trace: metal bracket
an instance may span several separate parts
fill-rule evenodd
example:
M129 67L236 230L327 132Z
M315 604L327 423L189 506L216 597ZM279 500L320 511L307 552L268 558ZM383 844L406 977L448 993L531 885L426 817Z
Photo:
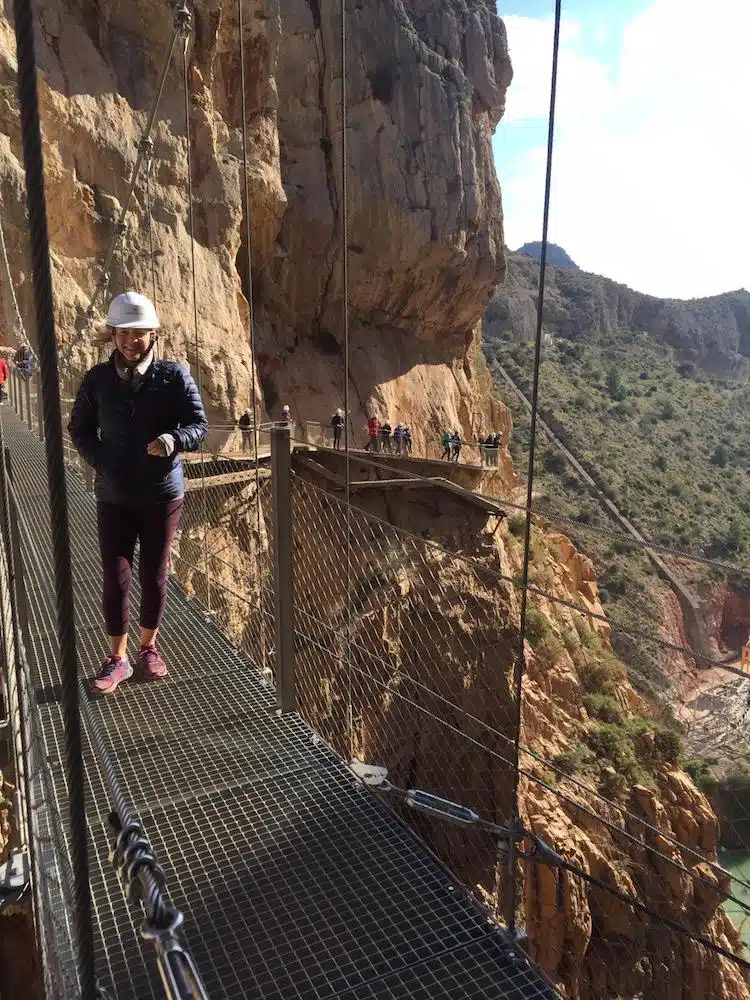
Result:
M174 24L183 39L187 39L191 33L192 27L192 14L187 4L186 0L182 0L176 7L174 13Z
M349 762L349 767L356 777L366 785L370 787L382 787L388 784L387 781L388 770L384 767L366 764L355 758Z
M16 850L11 854L6 862L0 866L0 913L6 905L20 903L30 888L30 869L28 853L23 850Z

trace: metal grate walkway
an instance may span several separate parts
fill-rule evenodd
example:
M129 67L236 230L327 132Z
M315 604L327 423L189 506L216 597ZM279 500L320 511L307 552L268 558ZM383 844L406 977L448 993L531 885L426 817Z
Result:
M454 1000L554 998L555 994L527 965L508 956L503 937L487 923L471 901L388 810L354 783L346 768L296 715L276 716L274 693L246 656L238 652L177 586L170 582L170 605L160 642L171 667L167 680L154 685L127 684L113 697L93 702L126 787L165 872L169 895L186 916L184 933L211 998L266 998L270 1000ZM6 407L1 415L19 503L30 622L30 659L60 811L66 816L51 560L43 447ZM109 863L108 795L91 746L86 742L87 799L98 972L102 985L120 1000L162 997L150 946L138 938L131 908ZM93 500L73 473L68 475L80 660L87 674L103 653Z

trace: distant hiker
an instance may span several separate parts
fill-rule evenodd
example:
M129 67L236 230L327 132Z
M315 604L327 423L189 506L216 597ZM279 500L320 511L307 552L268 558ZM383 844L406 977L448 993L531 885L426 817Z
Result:
M380 427L378 419L374 414L368 420L368 441L365 447L366 451L378 452L379 448L379 433Z
M155 358L155 341L160 324L154 305L144 296L130 290L117 296L110 304L106 322L115 348L108 361L94 366L84 376L73 406L68 427L75 448L96 473L97 521L103 576L103 605L110 650L91 682L92 693L109 694L134 673L127 656L129 595L136 542L140 541L139 574L141 587L139 673L145 681L164 677L168 667L156 647L156 637L166 607L169 552L184 507L185 479L180 453L197 450L209 427L193 376L177 362Z
M17 369L23 378L28 378L32 377L34 356L30 347L27 343L23 343L16 352L14 360Z
M7 384L10 374L9 367L7 361L4 357L0 357L0 403L4 403L8 397L7 388Z
M403 424L399 422L393 430L393 440L395 444L395 451L396 455L401 455L404 438L404 428Z
M441 460L444 459L450 461L452 457L452 436L450 432L446 430L442 435L441 439L444 451L441 456Z
M239 419L238 424L242 433L242 448L243 452L249 452L251 449L251 436L252 416L251 411L248 407Z
M497 432L493 434L491 444L491 464L494 468L498 466L498 458L503 436Z
M283 426L291 426L291 416L290 409L289 405L284 405L282 408L280 421L278 422Z
M333 449L339 450L344 427L344 411L340 408L336 410L331 419L331 423L333 434Z
M403 440L405 452L406 456L411 456L412 448L412 438L410 428L408 425L404 425L403 432Z
M462 445L462 440L458 430L455 430L451 436L450 441L452 452L452 461L456 463L458 462Z
M391 426L386 416L386 420L380 425L380 437L382 450L391 453Z

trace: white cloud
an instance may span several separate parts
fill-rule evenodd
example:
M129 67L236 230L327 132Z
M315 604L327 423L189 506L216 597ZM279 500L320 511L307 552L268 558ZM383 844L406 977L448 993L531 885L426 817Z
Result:
M625 25L619 68L613 68L580 51L580 24L571 27L562 35L550 238L564 246L582 267L602 273L654 294L688 296L710 294L750 284L750 262L745 248L750 224L748 169L750 165L750 131L746 128L750 65L745 49L750 32L750 4L745 0L715 0L710 9L696 0L657 0ZM552 29L550 19L506 18L516 76L508 96L508 119L514 129L523 128L525 120L547 115ZM541 145L514 161L501 177L508 241L511 246L540 237L545 149ZM504 122L500 122L497 143L502 148Z

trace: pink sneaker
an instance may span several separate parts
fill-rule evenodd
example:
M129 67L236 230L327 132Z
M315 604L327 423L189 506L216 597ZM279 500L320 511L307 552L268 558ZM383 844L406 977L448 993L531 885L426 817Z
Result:
M144 680L153 680L162 678L167 674L168 670L166 663L152 643L141 647L138 660L139 672Z
M120 683L130 678L134 671L127 658L111 654L106 657L97 673L90 681L90 691L95 694L110 694L115 692Z

